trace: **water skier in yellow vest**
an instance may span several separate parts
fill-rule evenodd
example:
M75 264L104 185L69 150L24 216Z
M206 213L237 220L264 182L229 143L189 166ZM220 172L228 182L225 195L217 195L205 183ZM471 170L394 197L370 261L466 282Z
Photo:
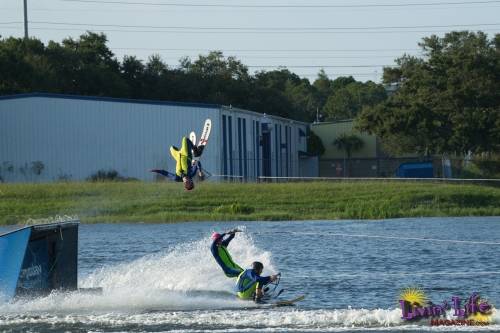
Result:
M264 267L262 263L258 262L253 262L252 268L244 271L239 275L236 283L237 295L240 299L249 300L253 300L259 303L264 295L263 287L268 284L277 280L278 275L265 276L261 276Z

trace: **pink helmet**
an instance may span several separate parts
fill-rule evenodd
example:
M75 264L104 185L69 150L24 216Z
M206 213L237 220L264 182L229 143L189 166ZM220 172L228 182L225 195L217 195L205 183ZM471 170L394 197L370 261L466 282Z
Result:
M215 241L216 240L220 238L221 236L222 235L216 232L214 232L211 237L211 239Z

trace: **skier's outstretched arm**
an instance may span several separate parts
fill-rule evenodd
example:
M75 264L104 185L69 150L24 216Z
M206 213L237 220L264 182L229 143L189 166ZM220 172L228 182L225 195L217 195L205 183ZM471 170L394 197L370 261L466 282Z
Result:
M149 171L152 172L160 174L166 177L171 180L175 181L177 180L177 176L173 173L169 172L165 170L157 169L153 169Z

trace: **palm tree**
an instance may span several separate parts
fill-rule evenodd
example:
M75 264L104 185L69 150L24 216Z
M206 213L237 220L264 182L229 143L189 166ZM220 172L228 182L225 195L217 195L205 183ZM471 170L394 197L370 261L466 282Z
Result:
M334 140L333 145L338 149L344 151L344 178L346 175L346 156L349 163L349 172L350 170L350 160L353 152L360 150L364 145L364 141L359 137L353 134L344 133L338 137Z

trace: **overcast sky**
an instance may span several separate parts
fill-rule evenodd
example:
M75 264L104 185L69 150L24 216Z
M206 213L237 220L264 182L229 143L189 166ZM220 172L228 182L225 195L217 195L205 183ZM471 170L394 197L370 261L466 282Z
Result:
M394 65L394 59L404 53L419 54L418 43L422 37L434 34L442 35L451 30L482 30L491 35L500 32L500 1L460 0L437 1L433 0L378 0L336 1L330 0L294 1L272 0L262 1L222 0L28 0L29 34L46 42L51 39L60 42L64 37L77 37L86 30L105 33L108 37L110 47L120 60L125 55L135 55L143 60L153 53L160 54L166 63L173 67L177 66L180 57L187 56L194 58L200 53L206 54L208 50L222 50L225 55L235 56L248 66L251 72L261 69L272 69L278 66L285 66L299 75L313 79L322 66L332 79L340 75L352 75L358 80L380 81L383 65ZM23 37L23 0L0 0L0 33L3 37L12 36Z

